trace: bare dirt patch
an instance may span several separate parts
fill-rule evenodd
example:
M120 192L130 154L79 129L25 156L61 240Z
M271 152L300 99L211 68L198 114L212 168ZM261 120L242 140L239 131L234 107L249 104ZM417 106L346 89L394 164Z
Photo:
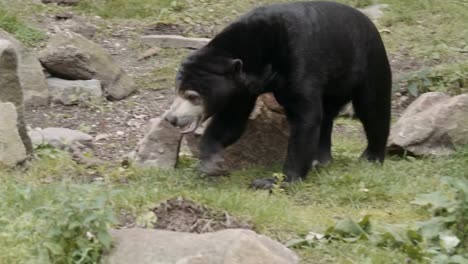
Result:
M224 229L235 228L252 229L252 225L245 221L232 216L225 212L218 212L203 205L198 204L192 201L180 198L173 199L170 199L158 205L153 211L157 216L158 220L155 225L155 229L160 229L184 232L201 233L212 232Z
M150 119L161 115L165 110L172 99L172 95L171 91L161 90L157 91L153 90L140 90L139 92L122 101L113 101L91 102L85 105L66 106L55 104L48 106L30 108L26 108L25 113L25 119L28 125L33 128L60 127L83 131L95 137L94 147L94 153L99 159L117 162L130 152L134 150L139 140L143 137Z
M218 211L208 207L180 197L178 198L173 198L165 201L156 206L152 211L157 216L157 220L153 227L157 229L181 232L202 233L214 232L220 230L234 228L249 229L253 228L252 224L245 220L243 220L233 216L226 212ZM121 212L120 217L120 227L127 228L131 228L136 226L136 220L134 216L125 212Z

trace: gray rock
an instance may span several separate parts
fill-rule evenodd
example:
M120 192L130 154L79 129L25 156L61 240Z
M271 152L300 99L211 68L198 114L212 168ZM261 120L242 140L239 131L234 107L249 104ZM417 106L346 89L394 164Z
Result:
M10 102L14 104L16 109L18 131L28 155L32 153L32 145L27 133L23 115L23 90L18 73L18 61L17 52L15 49L13 44L9 41L0 39L0 102Z
M74 32L67 31L61 32L50 38L47 47L39 53L39 58L44 67L54 76L66 79L75 80L87 80L96 79L101 81L104 93L109 99L122 99L126 97L136 90L136 86L132 78L114 62L112 58L97 44Z
M30 131L29 134L33 143L35 146L47 144L59 149L68 149L78 147L85 147L92 148L93 143L93 137L87 134L80 131L65 128L61 128L51 127L52 128L39 129Z
M371 20L376 21L384 15L383 11L381 11L389 6L386 4L375 4L361 9L360 10L360 11L367 15Z
M19 62L18 65L18 72L20 83L23 88L24 102L29 105L48 105L49 93L46 81L46 78L43 72L42 66L36 56L26 49L25 46L4 30L0 29L0 39L4 39L11 42L18 55Z
M423 94L411 104L396 124L392 127L388 143L388 149L390 153L400 154L406 152L418 156L440 156L454 154L456 146L462 146L468 144L468 94L459 95L451 98L441 93L434 93Z
M13 103L8 102L6 103L0 103L0 167L3 166L12 167L25 160L27 157L26 149L23 143L18 130L17 118L17 114L16 109Z
M175 127L165 120L161 118L157 118L150 120L149 128L143 139L139 143L135 155L135 159L134 161L137 166L167 169L173 169L177 164L179 149L182 136L178 128Z
M187 38L182 36L176 35L148 35L140 37L143 43L160 47L183 48L198 49L206 45L211 39L205 38Z
M65 105L71 105L76 104L80 102L85 102L89 100L94 98L98 98L102 96L101 84L99 80L75 80L75 81L56 78L49 78L47 79L51 95L52 101L55 102L61 103Z
M113 230L112 235L116 242L116 247L107 259L110 264L126 264L130 263L147 264L215 264L223 263L226 264L294 264L299 262L299 259L295 253L280 243L265 236L257 234L251 230L239 229L227 229L217 232L201 234L183 233L150 229L134 229Z

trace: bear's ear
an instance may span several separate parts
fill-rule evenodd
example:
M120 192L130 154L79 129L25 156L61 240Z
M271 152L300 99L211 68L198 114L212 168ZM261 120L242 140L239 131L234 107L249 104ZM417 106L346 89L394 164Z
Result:
M234 59L232 62L231 67L231 72L234 74L240 74L242 71L243 64L242 60L238 59Z

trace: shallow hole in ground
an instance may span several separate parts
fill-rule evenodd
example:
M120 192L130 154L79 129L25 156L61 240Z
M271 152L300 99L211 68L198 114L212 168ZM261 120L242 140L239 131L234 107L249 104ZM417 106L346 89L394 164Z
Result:
M157 229L181 232L200 233L204 233L213 232L225 229L235 228L248 229L252 229L253 225L247 221L231 215L227 212L222 212L180 197L176 198L172 198L162 202L151 210L156 215L157 219L156 223L154 223L154 228ZM131 219L127 216L124 216L124 222L123 226L128 227L132 227L136 225L135 220Z

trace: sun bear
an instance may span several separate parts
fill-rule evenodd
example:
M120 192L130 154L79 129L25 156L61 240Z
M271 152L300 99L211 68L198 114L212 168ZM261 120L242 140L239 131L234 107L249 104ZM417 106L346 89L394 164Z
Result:
M222 167L222 150L237 141L243 133L257 98L260 94L271 92L284 108L290 127L290 135L284 167L285 182L294 182L305 178L313 163L325 165L331 161L331 136L334 119L345 104L351 101L357 116L363 125L367 140L367 146L361 157L370 161L384 162L391 115L391 71L383 41L373 22L360 11L341 3L315 1L271 5L256 8L234 21L212 39L207 45L188 56L180 65L175 82L176 97L165 117L172 124L182 128L184 133L193 132L206 118L213 117L202 137L200 145L200 172L210 175L219 175L225 173ZM255 180L252 187L269 189L274 185L275 179L268 178Z

